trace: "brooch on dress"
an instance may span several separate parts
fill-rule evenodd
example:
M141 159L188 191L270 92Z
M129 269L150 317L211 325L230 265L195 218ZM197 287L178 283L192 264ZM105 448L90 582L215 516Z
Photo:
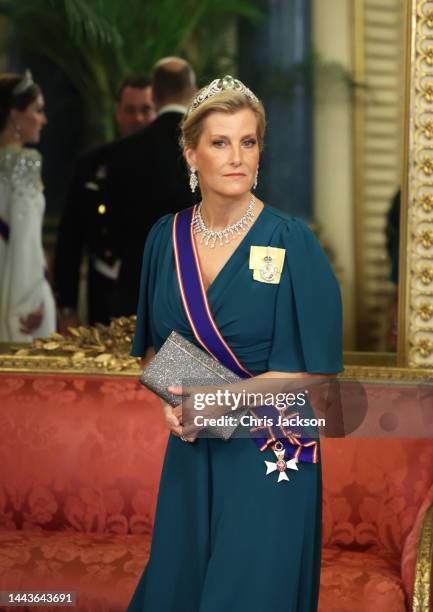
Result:
M250 249L249 268L253 270L253 279L261 282L273 284L279 284L283 267L285 255L285 249L274 247L251 246Z

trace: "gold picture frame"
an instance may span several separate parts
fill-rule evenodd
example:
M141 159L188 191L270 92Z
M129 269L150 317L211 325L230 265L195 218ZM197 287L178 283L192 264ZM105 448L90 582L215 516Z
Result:
M400 290L398 364L410 368L433 368L433 2L426 0L408 0L408 79L405 128L405 169L402 197L403 203L401 221L402 234L400 254L400 267L402 279Z

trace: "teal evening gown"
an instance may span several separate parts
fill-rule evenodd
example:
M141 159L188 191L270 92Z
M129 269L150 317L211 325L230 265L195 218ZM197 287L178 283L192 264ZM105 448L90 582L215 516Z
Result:
M276 461L272 450L260 452L252 438L238 438L227 441L200 438L193 443L186 443L171 434L168 442L160 486L150 559L128 608L130 612L316 612L319 590L321 547L321 464L299 463L299 471L289 473L290 482L277 483L276 473L266 476L265 460ZM336 279L318 241L303 221L288 216L274 208L266 206L207 291L209 304L215 321L227 343L244 366L254 374L269 371L335 373L342 370L342 324L340 292ZM183 308L176 275L172 241L173 215L166 215L156 223L149 234L144 253L136 329L131 355L142 356L149 345L158 350L173 329L192 342L196 342ZM287 251L279 285L253 281L253 271L249 269L250 245L280 247Z

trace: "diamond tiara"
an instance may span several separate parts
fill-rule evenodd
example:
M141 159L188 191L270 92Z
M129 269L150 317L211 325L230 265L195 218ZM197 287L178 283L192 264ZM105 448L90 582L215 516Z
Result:
M206 100L224 91L235 91L243 94L253 102L258 103L259 101L255 94L240 81L227 74L226 76L221 79L215 79L196 96L188 109L186 115L188 116L193 112Z
M21 79L12 90L12 95L16 96L24 92L31 86L34 84L32 73L29 69L26 69Z

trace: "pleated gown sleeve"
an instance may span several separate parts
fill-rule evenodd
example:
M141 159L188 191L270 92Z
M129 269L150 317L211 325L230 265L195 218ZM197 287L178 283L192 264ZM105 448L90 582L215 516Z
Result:
M136 328L130 355L136 357L142 357L145 353L147 348L155 345L150 324L150 316L151 298L155 284L157 271L158 257L160 250L165 248L163 237L164 229L173 215L169 214L160 218L153 226L150 231L146 241L143 256L137 314Z
M302 220L291 218L280 224L276 231L273 244L285 249L286 254L276 302L273 337L268 366L269 371L320 373L327 374L337 373L342 370L342 306L339 286L328 260L320 244L314 234Z

